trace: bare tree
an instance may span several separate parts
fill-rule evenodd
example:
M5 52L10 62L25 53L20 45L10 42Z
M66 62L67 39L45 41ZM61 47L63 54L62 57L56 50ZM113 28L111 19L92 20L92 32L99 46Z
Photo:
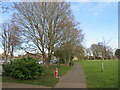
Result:
M8 6L9 5L4 5L4 2L1 0L0 1L0 13L5 13L10 11L13 10L12 7Z
M20 36L20 32L18 31L19 29L20 28L16 26L14 22L11 22L10 25L9 30L10 28L9 33L10 31L9 44L8 42L9 45L8 50L9 48L10 58L11 59L12 59L14 55L13 54L13 53L18 46L20 46L21 42Z
M90 48L94 58L95 58L99 57L100 53L100 49L98 45L99 44L92 44Z
M9 52L8 47L9 47L8 43L10 34L8 31L8 24L6 24L2 25L2 27L3 31L1 37L2 35L2 43L4 52L3 53L4 57L4 61L7 62L7 60Z
M4 57L5 63L8 59L8 57L9 55L11 60L12 59L14 55L13 54L14 51L16 46L18 46L20 43L20 38L18 30L17 32L18 28L18 27L15 26L14 23L9 23L11 24L6 23L2 25L2 36L1 34L2 38L2 44L4 52L3 51L4 55Z
M75 52L74 50L75 56L79 59L83 59L85 55L85 51L83 46L81 45L79 45L75 47Z
M87 58L91 59L90 58L90 57L92 54L91 49L90 48L86 48L85 51Z
M76 49L77 46L81 45L84 39L84 35L83 35L81 30L78 28L73 27L73 25L76 25L73 23L69 24L71 23L67 24L68 28L69 29L66 29L65 33L62 34L62 38L59 40L59 44L58 42L55 48L57 49L55 52L55 56L59 58L59 60L63 60L66 65L69 65L70 61L72 60L76 53L75 49Z
M112 51L113 51L108 44L109 44L110 40L109 40L107 43L103 37L103 41L98 43L98 44L102 58L101 62L102 60L102 72L104 72L104 59L108 58L108 57L111 53L113 55Z
M17 24L21 29L21 30L25 36L29 41L34 43L34 44L37 48L42 54L44 59L45 59L46 67L50 66L49 65L49 63L48 63L51 58L52 54L54 53L55 47L59 46L61 44L64 42L66 37L63 37L66 35L65 32L66 34L68 29L70 33L72 30L72 29L76 27L75 20L74 22L73 16L70 9L70 4L65 2L46 2L48 3L40 2L31 2L27 3L23 2L24 3L15 3L14 5L18 13L15 14L15 20ZM48 52L48 57L46 56L46 52ZM61 42L62 40L62 43Z

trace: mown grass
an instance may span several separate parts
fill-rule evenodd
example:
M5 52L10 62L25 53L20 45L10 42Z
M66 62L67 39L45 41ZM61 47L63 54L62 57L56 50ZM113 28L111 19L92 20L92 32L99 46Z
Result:
M87 84L89 88L118 88L118 61L116 60L104 60L104 72L101 72L101 60L79 60L78 62L82 64L83 69L86 75Z
M44 86L53 87L57 82L58 84L59 78L54 78L53 68L54 70L54 68L58 68L59 72L59 76L61 77L67 73L71 68L71 66L61 65L54 65L49 68L47 70L46 68L43 74L38 78L33 80L22 80L14 79L10 77L4 76L2 78L2 82L10 82L23 83L36 85L40 85Z

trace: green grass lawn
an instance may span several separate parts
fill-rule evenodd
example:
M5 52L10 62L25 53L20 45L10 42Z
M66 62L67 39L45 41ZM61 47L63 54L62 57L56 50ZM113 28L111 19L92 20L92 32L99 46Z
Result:
M101 61L99 60L79 60L78 62L82 64L83 69L86 75L87 84L89 88L118 88L118 61L116 60L105 60L104 63L104 72L101 72Z
M53 70L55 67L58 68L59 72L59 76L61 77L67 73L68 71L69 69L70 71L71 66L59 65L53 65L55 66L51 66L49 69L45 69L44 73L37 79L33 80L19 80L15 79L5 76L2 77L2 82L10 82L23 83L30 84L39 85L51 87L55 85L59 80L58 78L54 78L54 75Z

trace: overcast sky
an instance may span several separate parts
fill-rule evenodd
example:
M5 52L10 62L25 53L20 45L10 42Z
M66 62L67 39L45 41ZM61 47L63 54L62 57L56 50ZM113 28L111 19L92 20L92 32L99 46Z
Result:
M83 31L84 34L85 32L85 41L84 45L87 47L90 47L91 44L96 43L97 43L103 40L103 38L107 41L111 40L110 43L113 48L118 48L118 3L116 2L71 2L71 8L76 20L79 22L80 22L80 27ZM3 20L0 20L0 23L7 22L8 22L12 14L12 10L11 12L3 14L2 15L0 18L1 19ZM12 4L12 2L6 2L8 3L3 3L8 5L11 6ZM0 53L2 53L2 49L0 46Z

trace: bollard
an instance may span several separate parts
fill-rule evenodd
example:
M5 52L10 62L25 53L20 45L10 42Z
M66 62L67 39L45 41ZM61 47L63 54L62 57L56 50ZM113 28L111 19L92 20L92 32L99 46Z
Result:
M54 68L54 77L57 78L58 78L58 69L56 68Z

